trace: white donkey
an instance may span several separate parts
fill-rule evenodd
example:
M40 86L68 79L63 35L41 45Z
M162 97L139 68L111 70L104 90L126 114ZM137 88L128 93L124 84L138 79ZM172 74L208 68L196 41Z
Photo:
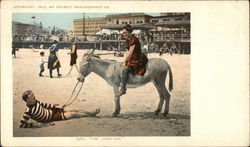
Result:
M157 108L154 113L156 115L160 113L165 99L165 110L163 114L166 117L169 111L169 107L170 95L165 85L165 81L168 71L169 73L169 90L171 91L173 88L173 78L171 68L168 63L164 60L159 58L154 58L148 60L146 72L143 76L129 74L128 81L126 87L129 88L133 88L137 87L142 86L149 82L153 82L160 96L160 100ZM112 86L114 91L115 109L112 116L116 117L120 112L120 96L117 96L119 91L119 87L121 86L121 78L122 66L123 66L121 62L117 62L113 60L106 60L102 59L97 55L94 54L94 50L92 50L91 53L87 53L82 57L82 61L80 63L80 75L78 79L80 82L84 82L84 78L88 76L89 73L93 72L95 73L105 80L108 84Z

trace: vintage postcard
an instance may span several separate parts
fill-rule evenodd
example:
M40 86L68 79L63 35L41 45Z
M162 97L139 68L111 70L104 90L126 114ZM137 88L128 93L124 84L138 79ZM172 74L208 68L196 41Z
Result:
M245 1L148 1L42 1L38 2L21 0L22 1L1 1L1 127L1 146L34 146L38 145L47 146L204 146L249 146L249 140L249 3Z

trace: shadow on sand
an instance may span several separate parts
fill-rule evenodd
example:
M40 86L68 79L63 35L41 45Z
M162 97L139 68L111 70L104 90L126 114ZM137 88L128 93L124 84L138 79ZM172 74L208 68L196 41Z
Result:
M118 118L125 119L190 119L190 115L178 114L168 114L166 118L163 114L156 115L155 116L153 112L134 112L132 113L125 113L118 115L117 119ZM112 117L112 114L108 115L100 116L97 118L115 118L117 117Z

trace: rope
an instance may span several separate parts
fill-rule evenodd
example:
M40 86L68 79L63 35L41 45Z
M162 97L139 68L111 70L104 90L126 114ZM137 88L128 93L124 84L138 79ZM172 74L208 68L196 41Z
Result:
M78 81L75 86L70 97L70 99L67 99L69 100L65 103L66 104L62 106L66 106L67 104L68 103L69 103L73 96L73 92L74 93L76 88L79 83L79 81Z
M75 97L72 101L71 100L73 98L73 95L78 84L79 84L79 80L74 88L74 89L69 100L66 103L65 105L62 106L65 107L71 105L76 99L77 98L81 90L83 84L83 82L82 83L79 90L78 90L77 94ZM71 102L70 101L71 101Z

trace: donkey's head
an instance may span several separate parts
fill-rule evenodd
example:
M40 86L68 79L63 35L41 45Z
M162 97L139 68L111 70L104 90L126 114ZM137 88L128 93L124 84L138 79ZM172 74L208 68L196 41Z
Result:
M84 82L84 78L86 77L92 72L90 63L91 61L91 57L94 55L95 49L92 50L88 52L83 55L82 60L80 63L80 74L78 78L77 78L80 82Z

